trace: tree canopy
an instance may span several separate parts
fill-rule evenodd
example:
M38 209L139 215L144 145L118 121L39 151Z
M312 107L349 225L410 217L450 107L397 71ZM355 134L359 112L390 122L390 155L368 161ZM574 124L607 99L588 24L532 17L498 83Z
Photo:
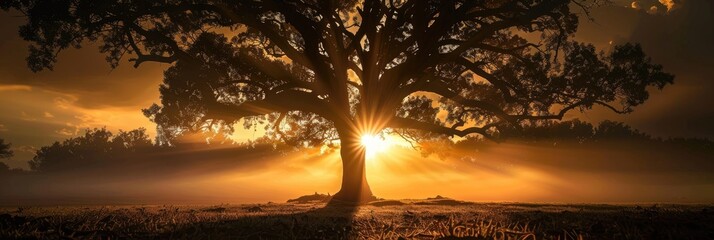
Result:
M628 44L617 46L608 53L597 52L593 46L570 40L578 25L577 13L585 14L597 1L484 0L480 1L156 1L3 1L2 9L18 9L29 18L20 31L21 36L32 43L28 63L32 70L51 69L59 51L69 47L78 47L87 41L99 41L111 65L116 66L126 53L134 56L130 59L136 67L147 61L175 63L165 74L165 83L161 86L162 104L146 111L157 123L174 132L200 128L217 130L218 126L230 129L237 120L247 117L246 126L261 120L271 123L268 133L287 141L302 144L314 144L335 137L333 124L362 131L377 131L384 128L415 129L439 134L463 136L474 133L492 137L503 124L519 124L523 119L561 119L566 111L601 105L621 113L627 113L647 99L647 86L662 87L674 79L658 65L651 63L638 45Z
M597 0L408 0L321 1L315 0L250 0L238 1L206 0L180 1L7 0L0 3L3 9L14 9L26 15L29 21L20 28L20 36L31 42L28 63L31 70L52 69L60 51L70 47L79 47L89 41L97 41L113 67L128 55L136 68L146 62L171 63L161 86L161 103L146 109L144 113L157 123L166 142L184 132L202 131L220 134L232 131L235 123L243 123L245 128L264 124L268 138L301 146L319 145L340 138L345 168L364 168L363 163L348 164L346 158L363 158L359 145L359 135L381 133L385 128L412 140L432 140L446 137L478 135L495 140L502 129L522 126L523 122L563 118L571 110L587 110L598 104L618 113L628 113L647 99L649 87L661 88L673 81L673 77L651 62L637 43L615 46L608 52L597 51L594 46L572 40L578 25L578 14L587 14L591 8L604 2ZM369 188L364 183L352 189Z

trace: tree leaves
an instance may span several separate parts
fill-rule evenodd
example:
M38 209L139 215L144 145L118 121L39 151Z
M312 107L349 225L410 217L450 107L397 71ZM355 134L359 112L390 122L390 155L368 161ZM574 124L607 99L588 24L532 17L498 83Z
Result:
M637 44L618 45L608 53L598 52L593 46L571 40L579 25L575 7L586 12L594 5L577 0L439 1L324 1L302 0L278 1L125 1L13 0L2 2L2 10L15 9L29 17L19 33L31 43L28 64L33 71L52 68L58 52L69 47L80 47L85 41L99 41L110 65L115 66L125 53L132 53L135 68L147 61L171 63L161 87L162 102L144 112L169 136L175 137L184 132L209 131L230 134L233 125L244 119L247 127L257 123L265 127L269 139L285 141L300 145L311 145L320 141L306 140L303 136L321 136L322 141L335 137L335 128L365 130L405 127L447 136L479 134L493 139L499 128L519 125L528 120L560 119L570 110L587 110L598 104L619 113L630 112L649 97L649 87L661 88L673 82L673 77L651 61ZM291 132L276 131L290 125Z

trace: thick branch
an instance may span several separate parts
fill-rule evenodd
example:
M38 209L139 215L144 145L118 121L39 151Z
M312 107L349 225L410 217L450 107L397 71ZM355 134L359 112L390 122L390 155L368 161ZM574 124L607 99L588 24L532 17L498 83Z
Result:
M285 91L272 95L267 95L265 99L245 102L238 105L220 103L216 103L208 106L207 115L211 118L222 118L229 117L232 119L239 119L245 117L263 115L278 112L301 111L314 113L332 121L336 120L334 113L325 108L325 103L320 99L316 97L311 93L299 91Z

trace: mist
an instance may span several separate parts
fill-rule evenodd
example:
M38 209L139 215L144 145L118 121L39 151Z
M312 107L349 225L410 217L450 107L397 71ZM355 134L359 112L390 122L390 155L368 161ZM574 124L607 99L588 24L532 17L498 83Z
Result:
M404 145L395 145L367 160L367 177L375 196L388 199L417 199L440 195L462 200L482 202L609 203L641 203L645 202L706 203L714 202L714 165L710 151L672 146L665 147L622 141L587 143L534 143L516 141L503 143L488 143L475 146L459 146L444 150L442 154L425 156L421 152ZM254 148L223 148L175 151L166 153L153 153L138 159L127 159L110 166L90 166L53 173L33 172L0 176L0 206L103 204L206 204L283 202L292 198L313 193L334 194L340 186L342 164L337 149L274 150L271 146L259 146Z

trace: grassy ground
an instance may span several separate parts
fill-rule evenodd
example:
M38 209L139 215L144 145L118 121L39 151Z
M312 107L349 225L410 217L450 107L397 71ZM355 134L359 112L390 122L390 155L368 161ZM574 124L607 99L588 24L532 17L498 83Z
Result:
M327 206L323 203L276 203L245 205L185 206L99 206L0 208L0 239L27 238L68 239L141 239L151 238L168 239L407 239L714 239L714 207L702 205L560 205L501 203L468 203L445 199L384 201L361 207Z

